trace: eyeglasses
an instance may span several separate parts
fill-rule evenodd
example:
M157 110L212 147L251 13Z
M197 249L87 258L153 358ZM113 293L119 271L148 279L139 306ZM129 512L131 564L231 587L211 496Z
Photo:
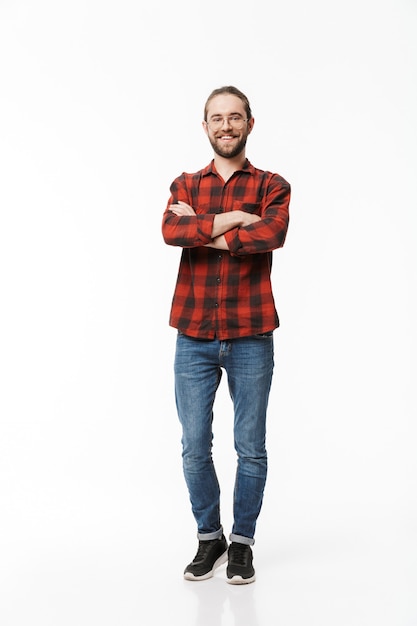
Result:
M226 117L218 116L214 116L207 122L213 131L220 129L223 125L226 119L228 125L232 126L234 129L239 130L243 128L245 123L249 120L243 118L239 115L224 116Z

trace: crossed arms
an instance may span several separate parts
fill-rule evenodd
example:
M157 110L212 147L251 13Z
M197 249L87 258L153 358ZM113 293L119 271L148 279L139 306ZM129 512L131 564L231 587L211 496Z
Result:
M240 210L233 211L214 215L211 235L212 239L209 243L205 244L205 247L209 247L217 249L229 250L229 247L224 236L224 233L234 228L247 226L262 219L259 215L245 212ZM195 216L196 214L193 208L185 202L178 201L178 203L169 205L168 210L178 216Z

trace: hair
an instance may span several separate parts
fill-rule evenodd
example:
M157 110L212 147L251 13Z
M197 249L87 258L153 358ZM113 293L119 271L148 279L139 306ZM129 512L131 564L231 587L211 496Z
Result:
M233 86L223 86L212 91L207 100L204 109L204 120L207 121L207 113L209 104L212 99L217 96L223 94L230 94L238 97L242 102L244 106L248 120L252 119L252 114L249 101L248 99L240 90Z

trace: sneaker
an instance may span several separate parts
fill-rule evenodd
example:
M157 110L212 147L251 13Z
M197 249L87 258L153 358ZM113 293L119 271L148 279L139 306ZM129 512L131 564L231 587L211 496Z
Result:
M210 540L200 540L197 553L192 562L185 568L184 577L188 580L204 580L213 576L215 569L227 561L228 555L227 551L228 547L224 534L220 539Z
M250 546L242 543L232 542L229 547L228 552L227 582L231 584L247 584L253 582L255 579L255 571L252 564L253 554Z

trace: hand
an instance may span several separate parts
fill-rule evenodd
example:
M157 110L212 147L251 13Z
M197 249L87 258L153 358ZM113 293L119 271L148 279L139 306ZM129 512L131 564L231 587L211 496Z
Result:
M169 206L169 210L178 216L192 216L196 215L196 214L193 208L189 205L182 201L178 201L178 203Z
M241 217L241 222L240 227L244 227L261 220L261 218L259 215L238 210L240 211L238 211Z

